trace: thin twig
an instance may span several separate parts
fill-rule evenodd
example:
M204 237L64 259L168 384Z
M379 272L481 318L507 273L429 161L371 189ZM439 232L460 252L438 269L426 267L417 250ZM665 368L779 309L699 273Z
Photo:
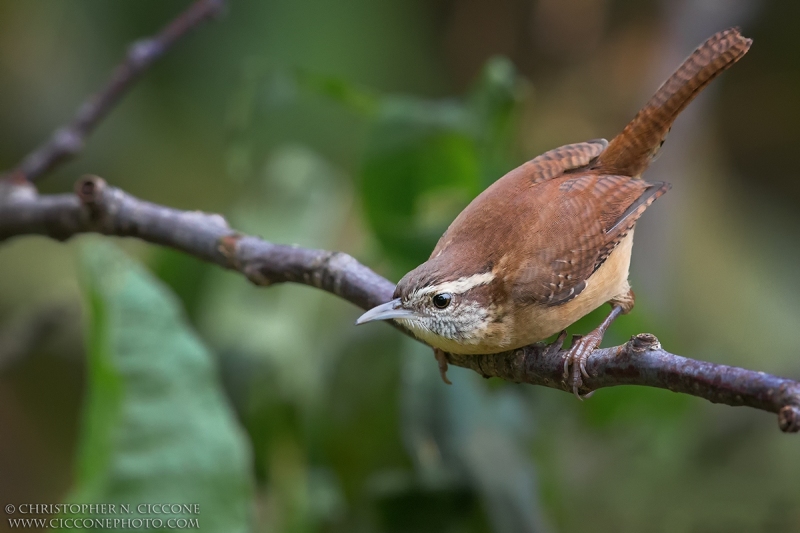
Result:
M39 234L63 241L77 234L90 232L123 237L133 237L170 247L243 274L254 283L262 286L283 282L294 282L321 288L366 309L391 300L395 285L346 254L270 243L256 237L243 235L230 228L221 215L183 211L143 201L105 183L102 179L90 176L77 181L75 194L39 196L31 184L11 185L0 191L0 242L18 235ZM800 383L759 372L689 359L666 352L652 334L639 334L624 345L596 350L588 360L587 369L591 376L587 384L594 389L629 384L657 387L701 397L712 402L748 406L779 414L779 427L786 432L800 432ZM514 382L542 385L571 392L563 377L563 351L549 350L537 344L516 350L492 355L448 355L452 364L472 369L486 377L497 377Z
M8 178L16 182L27 180L36 181L54 168L82 150L87 137L151 65L172 47L175 43L205 20L218 16L224 8L226 0L197 0L153 37L138 40L129 46L126 56L114 70L109 81L100 91L85 100L69 123L56 130L48 140L25 157L18 166L8 173Z

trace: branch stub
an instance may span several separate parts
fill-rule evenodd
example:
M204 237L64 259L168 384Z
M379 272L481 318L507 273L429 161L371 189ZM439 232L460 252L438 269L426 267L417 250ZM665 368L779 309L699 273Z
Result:
M641 333L631 337L630 343L631 349L634 353L639 353L650 350L656 350L661 348L660 342L655 335L648 333Z
M778 420L781 431L789 433L795 433L800 431L800 407L792 405L786 405L778 412Z

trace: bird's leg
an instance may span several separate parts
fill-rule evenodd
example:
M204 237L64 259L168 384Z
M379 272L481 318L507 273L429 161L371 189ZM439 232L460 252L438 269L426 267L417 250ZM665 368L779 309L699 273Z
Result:
M442 349L434 348L434 355L438 364L440 375L445 384L452 385L451 381L447 377L448 364L448 360L447 355Z
M609 301L612 306L612 310L599 326L585 336L574 335L572 345L564 357L564 374L565 380L570 378L569 367L572 366L571 379L572 389L577 399L583 399L578 392L583 383L583 378L590 379L585 367L586 362L593 351L599 347L607 330L617 317L623 314L627 314L633 307L635 298L632 289ZM593 393L589 392L585 397Z

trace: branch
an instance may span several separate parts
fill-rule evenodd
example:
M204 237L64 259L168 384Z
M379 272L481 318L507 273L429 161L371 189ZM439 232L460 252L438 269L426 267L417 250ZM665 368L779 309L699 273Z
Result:
M105 87L85 100L69 123L56 130L48 140L25 157L8 175L10 179L17 182L26 180L35 181L54 168L82 150L88 136L150 66L165 53L180 39L201 23L220 14L224 7L226 0L198 0L153 37L139 40L130 45L124 59L115 69Z
M15 236L34 234L65 240L77 234L90 232L123 237L133 237L179 250L198 258L241 273L256 285L267 286L275 283L292 282L313 286L336 295L366 309L390 300L395 285L346 254L270 243L256 237L243 235L230 228L221 215L183 211L143 201L107 184L101 178L89 176L77 181L74 194L39 196L32 184L7 184L0 192L0 243ZM715 403L749 406L778 414L781 431L800 432L800 383L755 371L693 360L666 352L652 334L638 334L624 345L596 350L588 360L587 369L592 377L589 381L594 389L620 385L643 385L694 395ZM514 382L540 385L571 392L563 377L563 352L548 351L540 343L515 350L491 355L448 355L452 364L471 369L486 377L497 377Z

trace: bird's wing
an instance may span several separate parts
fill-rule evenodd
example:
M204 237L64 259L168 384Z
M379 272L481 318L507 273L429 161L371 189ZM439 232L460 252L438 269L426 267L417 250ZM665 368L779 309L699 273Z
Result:
M669 189L669 185L663 182L651 183L625 176L583 174L564 177L538 186L553 187L559 191L540 191L545 197L557 199L543 206L540 215L540 230L530 237L528 248L537 256L517 277L519 286L514 289L515 294L544 305L558 305L575 298L586 286L587 279L598 269L627 234L644 211L652 202Z
M453 242L463 243L471 238L485 233L484 223L495 216L498 209L505 209L510 189L515 196L517 191L526 192L539 184L548 182L562 176L567 172L574 171L594 163L609 143L604 138L585 142L566 145L550 150L514 169L496 181L463 210L442 236L431 254L431 258L437 257ZM454 233L461 235L457 240L452 237ZM515 219L508 224L516 224ZM509 187L509 182L516 184Z
M534 158L521 166L520 170L528 174L533 183L537 183L559 177L568 171L586 166L598 158L608 145L608 141L604 139L598 139L585 142L565 145L548 151Z

